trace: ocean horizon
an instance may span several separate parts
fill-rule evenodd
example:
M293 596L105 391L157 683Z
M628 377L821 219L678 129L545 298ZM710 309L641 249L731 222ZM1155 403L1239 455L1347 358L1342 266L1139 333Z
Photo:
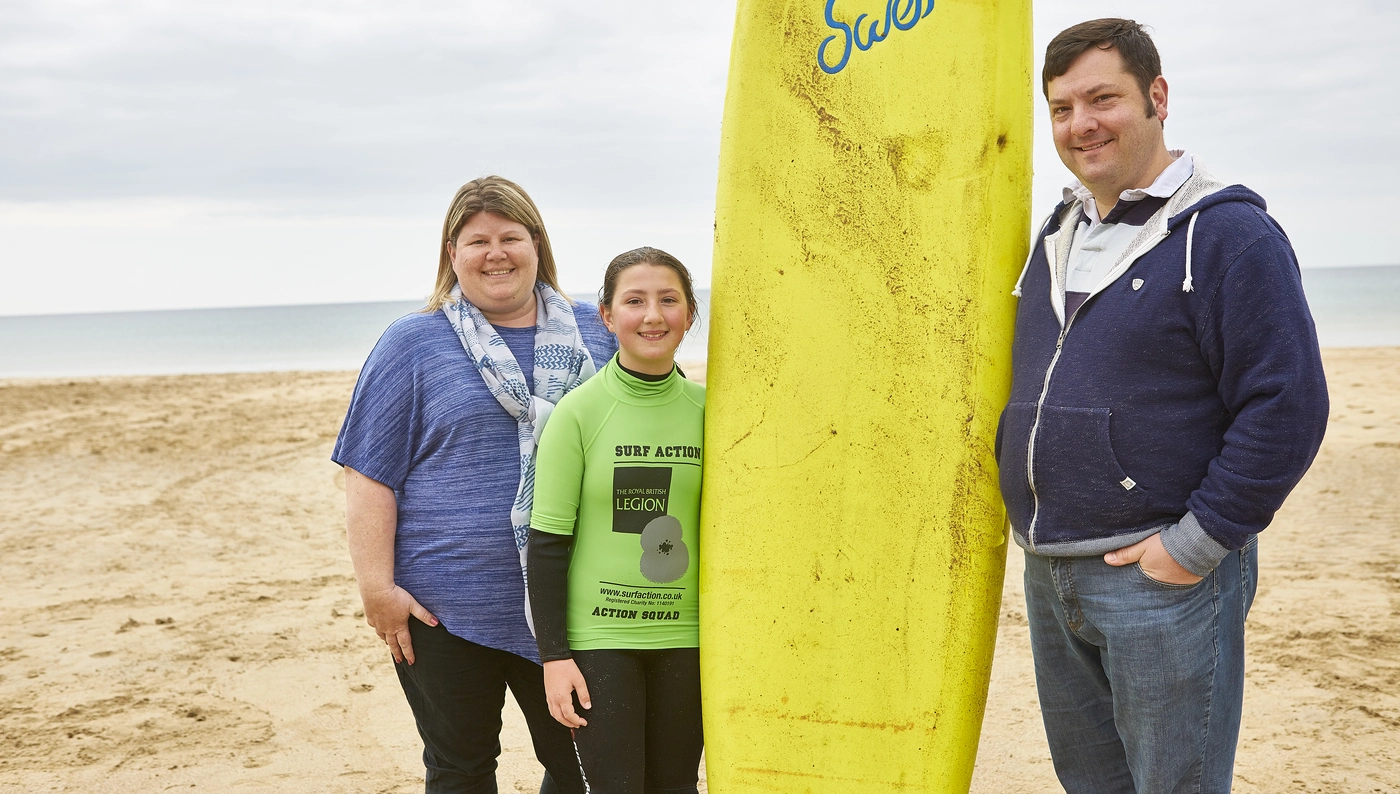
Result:
M423 301L383 301L375 302L70 314L0 316L0 379L151 375L304 370L358 370L384 329L397 318L422 309ZM1305 269L1302 278L1323 347L1400 347L1400 265ZM700 319L677 352L679 361L705 361L709 326L709 289L697 289ZM575 296L592 296L596 291L570 290Z

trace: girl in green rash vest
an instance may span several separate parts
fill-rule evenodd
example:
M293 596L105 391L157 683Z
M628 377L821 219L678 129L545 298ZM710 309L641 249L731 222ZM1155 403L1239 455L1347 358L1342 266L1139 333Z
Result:
M528 590L550 709L555 719L571 729L587 787L595 794L695 793L702 747L698 651L697 568L704 388L683 378L673 355L697 313L689 271L673 257L655 248L639 248L614 258L605 274L599 309L604 324L618 337L619 353L595 376L558 402L539 443L528 559Z

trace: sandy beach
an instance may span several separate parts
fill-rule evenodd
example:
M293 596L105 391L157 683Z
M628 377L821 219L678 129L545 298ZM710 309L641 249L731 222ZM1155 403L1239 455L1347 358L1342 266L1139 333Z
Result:
M386 650L364 623L344 543L343 475L328 457L354 381L354 373L261 374L0 382L0 579L0 792L173 791L421 792L420 744ZM1260 542L1261 584L1249 623L1249 672L1235 789L1243 793L1400 791L1400 434L1400 348L1325 350L1333 405L1328 435L1317 462ZM1057 791L1039 720L1021 591L1019 550L1010 556L996 657L973 792L1006 794ZM502 792L535 792L540 779L522 719L509 713L499 778Z

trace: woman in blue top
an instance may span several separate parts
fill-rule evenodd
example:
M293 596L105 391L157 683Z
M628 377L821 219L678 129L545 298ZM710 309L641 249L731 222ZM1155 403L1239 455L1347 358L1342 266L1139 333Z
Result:
M389 326L364 365L332 458L346 469L348 542L367 621L388 646L423 740L426 792L494 792L504 691L509 687L528 721L537 757L546 769L540 792L584 792L568 730L549 717L535 642L528 623L523 561L533 490L535 442L554 403L594 373L617 349L593 308L572 304L559 290L549 241L537 208L520 186L494 175L467 183L454 196L444 223L436 288L426 308Z

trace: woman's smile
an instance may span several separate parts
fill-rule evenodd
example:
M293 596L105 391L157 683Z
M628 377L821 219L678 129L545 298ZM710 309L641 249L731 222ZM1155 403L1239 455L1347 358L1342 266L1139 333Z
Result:
M525 226L492 212L485 211L475 214L465 222L450 245L452 264L464 295L492 324L527 326L535 322L534 290L539 262L537 244Z

